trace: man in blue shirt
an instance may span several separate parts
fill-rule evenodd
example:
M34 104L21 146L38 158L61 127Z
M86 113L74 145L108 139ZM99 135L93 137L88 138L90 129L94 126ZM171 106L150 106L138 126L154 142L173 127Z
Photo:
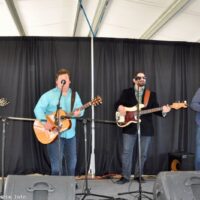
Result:
M56 112L58 103L60 97L60 108L67 113L71 113L70 115L72 117L64 120L71 120L71 128L61 132L59 136L60 138L47 145L48 154L50 159L51 167L51 175L61 175L66 174L70 176L75 176L75 169L77 161L76 140L76 134L75 130L76 126L76 117L83 116L84 112L79 109L82 105L82 103L79 94L75 91L74 103L72 103L72 90L70 87L71 82L70 77L70 72L65 69L60 69L56 75L56 87L48 91L41 96L38 102L35 107L34 112L37 119L43 122L45 130L51 130L53 127L52 123L46 120L46 116ZM66 168L66 172L63 171L61 164L64 156L67 165ZM71 103L73 104L72 113L71 111ZM59 149L59 140L60 142L60 152ZM62 95L61 93L62 90Z
M197 125L196 130L196 142L195 159L195 168L196 170L200 170L200 87L196 92L192 99L192 101L190 105L191 108L195 111L196 111L196 127Z

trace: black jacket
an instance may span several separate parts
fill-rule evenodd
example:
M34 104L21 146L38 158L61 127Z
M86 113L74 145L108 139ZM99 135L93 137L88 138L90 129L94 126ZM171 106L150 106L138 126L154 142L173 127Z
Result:
M134 87L127 89L123 90L123 91L119 99L116 103L115 105L116 111L118 107L120 105L122 105L128 107L132 107L137 105L137 99L136 99ZM141 135L146 136L150 136L154 135L154 131L152 119L152 113L148 114L145 114L140 116L141 121L140 125L141 131ZM148 103L148 105L144 108L142 110L150 109L159 107L159 105L157 101L156 93L151 91ZM131 124L123 128L122 129L123 133L133 134L137 134L137 123L131 123ZM160 112L155 112L156 115L162 116L162 111L158 111ZM144 103L144 99L145 89L143 94L142 103Z

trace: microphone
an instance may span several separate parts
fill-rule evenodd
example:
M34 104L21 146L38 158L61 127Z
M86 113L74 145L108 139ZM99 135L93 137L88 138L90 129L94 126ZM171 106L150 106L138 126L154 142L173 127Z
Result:
M66 81L65 80L61 80L61 84L64 85L66 84Z

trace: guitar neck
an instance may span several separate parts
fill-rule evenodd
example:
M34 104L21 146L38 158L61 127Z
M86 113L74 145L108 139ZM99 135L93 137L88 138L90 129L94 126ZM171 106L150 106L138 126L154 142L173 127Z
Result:
M85 104L79 108L78 109L82 111L83 110L91 106L92 104L93 103L89 102Z
M162 111L163 106L161 106L161 107L149 109L147 110L141 110L140 113L141 115L146 114L152 113L160 111ZM172 105L168 105L172 108L174 107Z
M147 114L157 112L162 110L162 107L157 107L159 108L155 108L146 110L141 110L140 112L141 116L143 114Z
M80 107L74 110L80 110L81 111L91 106L92 104L93 103L89 102ZM72 116L74 112L73 110L72 112L68 113L67 116Z

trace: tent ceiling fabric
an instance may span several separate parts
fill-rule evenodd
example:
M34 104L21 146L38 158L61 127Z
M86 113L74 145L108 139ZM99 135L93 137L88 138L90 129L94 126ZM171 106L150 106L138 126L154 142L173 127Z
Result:
M89 37L92 35L96 37L123 38L138 39L145 39L171 41L177 41L200 42L200 0L0 0L0 36L42 36L65 37Z

